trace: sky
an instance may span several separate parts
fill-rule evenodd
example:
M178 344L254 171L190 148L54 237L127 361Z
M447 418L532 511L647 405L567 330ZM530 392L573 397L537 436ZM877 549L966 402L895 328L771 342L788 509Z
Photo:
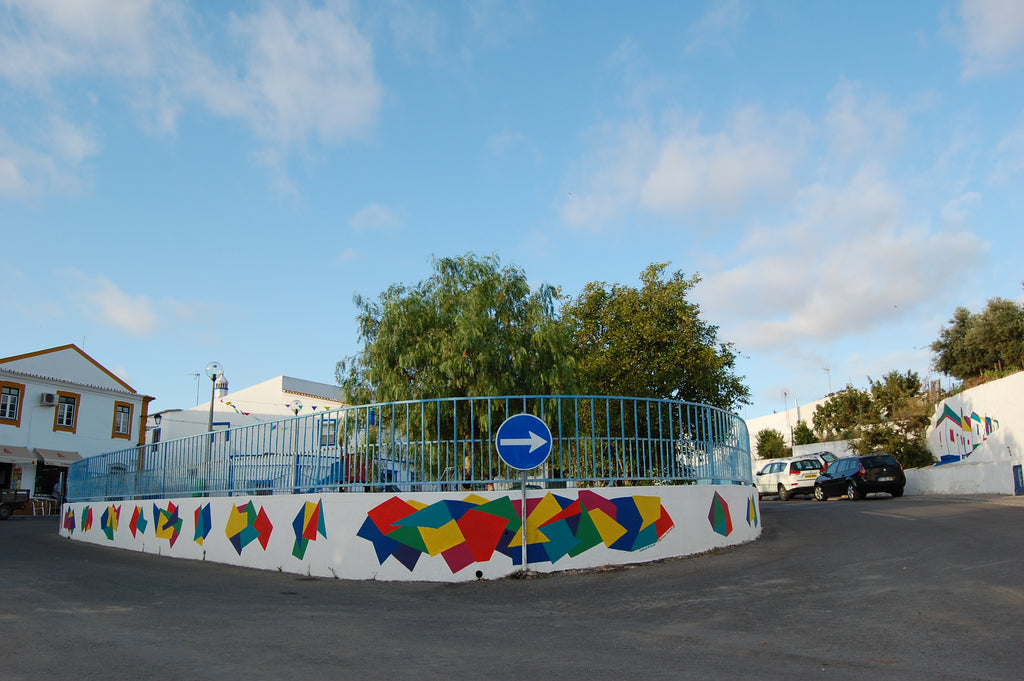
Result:
M431 275L433 257L491 254L573 297L590 281L638 286L640 272L653 262L701 279L691 296L723 342L732 342L752 403L737 410L748 419L813 401L850 384L863 389L893 369L936 380L929 347L958 306L979 313L991 297L1022 301L1024 270L1024 4L1016 0L909 1L727 0L628 3L538 0L189 2L182 0L0 0L0 357L74 343L141 393L157 398L150 411L188 407L209 399L206 363L221 362L233 390L282 375L334 384L335 362L360 350L354 294L374 299L392 283L414 284Z

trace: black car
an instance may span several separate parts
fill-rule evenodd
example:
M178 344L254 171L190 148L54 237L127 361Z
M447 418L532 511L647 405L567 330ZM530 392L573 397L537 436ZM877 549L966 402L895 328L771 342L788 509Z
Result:
M834 496L848 495L850 500L859 500L869 493L886 492L895 497L903 496L906 479L902 466L890 454L873 454L864 456L840 458L831 463L825 471L814 481L814 495L817 500L822 501Z

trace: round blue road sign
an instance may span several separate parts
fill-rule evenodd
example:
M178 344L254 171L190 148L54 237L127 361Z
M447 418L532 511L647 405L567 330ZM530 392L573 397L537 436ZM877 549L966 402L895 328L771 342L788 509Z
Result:
M495 439L497 450L501 459L512 468L518 470L530 470L542 464L550 454L552 446L552 437L548 426L540 419L532 415L523 413L510 417L499 426Z

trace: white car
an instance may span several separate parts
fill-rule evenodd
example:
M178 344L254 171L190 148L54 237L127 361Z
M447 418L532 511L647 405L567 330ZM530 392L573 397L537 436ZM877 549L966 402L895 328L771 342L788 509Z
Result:
M783 502L789 499L795 494L812 494L815 481L820 474L822 469L821 461L815 457L781 459L768 462L757 475L755 483L759 496L777 495Z

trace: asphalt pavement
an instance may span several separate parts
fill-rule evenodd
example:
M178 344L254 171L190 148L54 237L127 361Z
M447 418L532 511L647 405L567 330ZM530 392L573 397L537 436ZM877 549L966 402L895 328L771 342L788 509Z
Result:
M0 681L33 681L54 677L85 680L436 679L1014 679L1024 676L1018 643L1024 622L1024 506L1002 497L889 497L881 495L862 500L762 502L763 537L755 542L699 556L623 568L458 584L404 583L315 579L123 551L59 538L56 519L16 518L0 523Z

